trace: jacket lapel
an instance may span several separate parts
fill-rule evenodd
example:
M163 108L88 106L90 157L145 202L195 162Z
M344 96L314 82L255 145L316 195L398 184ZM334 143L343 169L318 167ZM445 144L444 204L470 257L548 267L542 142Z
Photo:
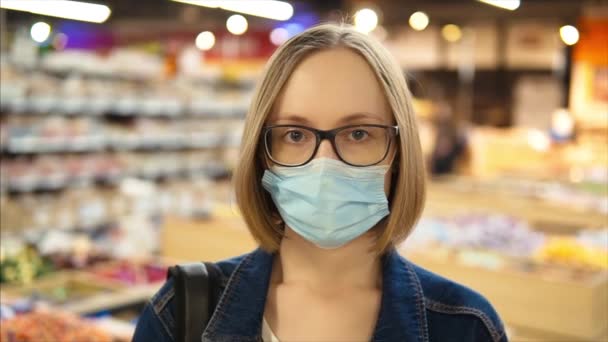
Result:
M241 342L260 341L262 322L272 266L273 255L262 250L258 249L245 257L235 269L231 275L224 292L220 299L216 310L210 320L202 336L202 342L234 341ZM402 257L393 248L383 258L383 276L382 295L380 312L372 340L377 341L383 341L424 342L428 341L427 321L421 284L410 263Z
M272 254L257 248L255 251L246 256L234 270L218 303L216 310L212 316L202 336L202 341L236 341L243 342L260 340L261 328L273 258Z
M424 342L428 340L428 334L426 314L421 284L410 263L397 253L393 248L383 257L383 286L380 313L372 341L401 341L405 342L416 341Z

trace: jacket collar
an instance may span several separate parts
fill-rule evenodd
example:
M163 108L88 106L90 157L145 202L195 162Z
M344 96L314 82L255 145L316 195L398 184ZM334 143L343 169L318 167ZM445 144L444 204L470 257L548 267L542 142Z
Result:
M261 328L272 265L273 255L258 249L245 257L233 272L202 337L202 341L261 341ZM424 298L420 283L411 265L394 250L390 250L383 258L383 289L379 316L372 341L428 341L427 323L424 306Z

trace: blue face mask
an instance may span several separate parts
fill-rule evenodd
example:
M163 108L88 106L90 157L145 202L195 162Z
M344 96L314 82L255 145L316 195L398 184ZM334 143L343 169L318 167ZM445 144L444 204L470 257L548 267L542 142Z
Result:
M322 248L337 248L360 236L389 214L388 202L384 190L384 177L390 165L363 167L354 167L333 159L318 158L301 167L283 167L275 166L265 171L262 181L264 188L270 193L277 208L286 225L301 236Z

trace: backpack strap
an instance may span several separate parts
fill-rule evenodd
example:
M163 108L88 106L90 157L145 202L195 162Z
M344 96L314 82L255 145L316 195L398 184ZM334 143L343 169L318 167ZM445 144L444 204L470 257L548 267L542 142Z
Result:
M200 342L203 332L215 309L220 293L220 278L221 274L218 266L213 263L191 263L177 265L170 267L167 276L173 278L176 304L175 342Z

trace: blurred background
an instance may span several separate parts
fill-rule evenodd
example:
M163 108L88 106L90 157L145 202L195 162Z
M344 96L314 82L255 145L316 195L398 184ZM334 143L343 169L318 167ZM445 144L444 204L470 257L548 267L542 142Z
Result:
M237 211L229 177L237 159L243 122L256 80L269 56L285 40L319 22L346 22L382 41L400 63L413 93L429 175L429 194L424 216L408 240L397 248L413 262L474 288L490 299L506 323L509 335L513 341L608 341L608 1L533 0L382 0L278 1L102 0L88 3L54 0L0 0L0 158L1 241L0 245L1 341L129 341L140 310L164 280L167 265L184 261L217 260L250 251L256 247Z

